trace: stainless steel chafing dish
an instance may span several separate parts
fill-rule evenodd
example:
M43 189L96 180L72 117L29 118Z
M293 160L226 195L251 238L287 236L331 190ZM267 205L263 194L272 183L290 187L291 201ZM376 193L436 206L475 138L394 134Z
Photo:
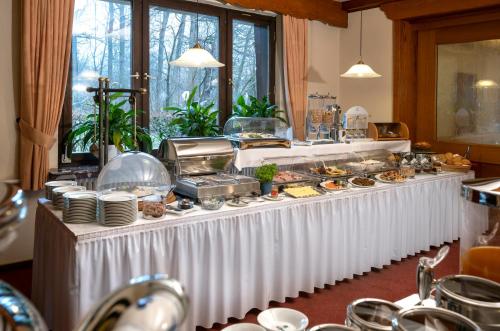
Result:
M250 196L254 194L260 194L260 183L255 179L251 177L240 175L231 175L228 172L233 160L234 154L233 148L230 141L224 137L218 137L210 138L172 138L162 142L159 152L159 157L175 175L176 179L176 185L175 192L195 199L201 199L216 196L223 196L226 198L231 198L235 195L244 196Z
M242 149L259 148L291 148L291 128L283 121L277 118L264 118L242 117L233 117L227 121L224 127L224 133L236 148Z

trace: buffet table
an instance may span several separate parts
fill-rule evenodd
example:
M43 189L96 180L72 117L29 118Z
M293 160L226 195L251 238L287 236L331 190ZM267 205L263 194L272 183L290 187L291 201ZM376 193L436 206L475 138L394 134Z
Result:
M347 153L366 151L381 149L385 149L393 153L401 153L410 152L411 148L411 140L399 140L397 141L375 141L333 144L329 144L306 146L298 146L294 145L290 148L267 148L249 149L243 150L235 149L235 155L234 166L239 170L246 168L252 168L260 166L265 160L273 160L273 162L278 163L277 159L289 160L297 157L312 158L323 155Z
M229 317L241 318L252 308L265 309L271 300L284 301L286 297L296 297L300 291L313 292L315 288L370 271L372 267L380 268L402 258L458 238L463 215L463 203L460 194L460 181L474 175L445 173L440 175L421 175L402 184L381 184L369 189L360 188L338 193L303 199L286 198L278 202L254 203L245 208L224 207L217 211L200 210L182 217L168 216L160 220L139 220L129 226L109 228L94 224L66 224L61 221L61 212L54 210L48 201L41 199L37 210L32 299L47 321L49 328L55 331L70 331L91 307L112 290L126 283L132 278L143 274L166 273L181 281L190 297L191 308L183 330L194 330L196 325L211 327L214 322L225 323Z

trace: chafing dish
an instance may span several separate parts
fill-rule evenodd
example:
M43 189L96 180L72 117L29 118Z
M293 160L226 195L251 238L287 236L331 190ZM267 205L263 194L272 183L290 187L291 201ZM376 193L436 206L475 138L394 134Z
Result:
M468 318L473 321L483 330L500 330L500 284L490 280L479 277L467 275L452 275L444 277L438 280L434 280L434 269L446 256L449 250L448 246L444 246L438 253L435 258L421 257L417 269L417 284L419 296L422 301L430 298L432 289L435 288L435 296L436 306L456 312Z
M232 175L227 173L233 161L234 153L231 143L227 138L221 137L214 138L175 138L169 139L163 143L160 149L160 157L175 174L176 178L176 183L175 192L198 200L215 196L223 196L226 198L231 198L235 195L244 196L252 196L252 193L260 194L260 183L255 179L251 177L240 175Z
M230 140L234 147L241 149L260 148L291 148L291 128L283 121L277 118L259 118L233 117L227 121L224 127L224 134Z
M412 331L416 330L427 331L439 330L458 331L481 331L481 328L475 323L469 319L457 313L440 308L424 307L411 307L397 312L392 321L393 331Z
M401 309L401 307L389 301L378 299L367 298L365 299L359 299L354 301L348 306L347 311L346 325L352 327L357 328L363 331L392 331L391 322L394 314Z

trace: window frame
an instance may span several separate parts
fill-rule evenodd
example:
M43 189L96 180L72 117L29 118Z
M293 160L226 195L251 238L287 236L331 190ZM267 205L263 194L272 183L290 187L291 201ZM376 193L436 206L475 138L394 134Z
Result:
M131 55L131 73L149 73L149 11L151 6L164 7L193 13L197 12L204 15L216 16L219 20L219 60L226 65L219 69L219 121L221 128L232 115L232 85L228 82L232 75L232 37L233 21L238 20L250 22L255 24L268 26L269 36L268 44L269 56L269 89L268 93L270 101L274 103L275 97L276 17L257 14L225 8L217 6L187 1L169 0L130 0L132 8ZM62 167L97 164L97 160L88 152L72 154L72 163L63 165L61 157L64 153L64 146L63 139L72 126L72 65L73 61L71 57L64 102L59 125L58 138L58 165ZM144 97L138 97L137 107L144 110L137 120L138 125L149 128L149 94ZM149 80L141 79L131 79L131 88L145 88L149 90Z

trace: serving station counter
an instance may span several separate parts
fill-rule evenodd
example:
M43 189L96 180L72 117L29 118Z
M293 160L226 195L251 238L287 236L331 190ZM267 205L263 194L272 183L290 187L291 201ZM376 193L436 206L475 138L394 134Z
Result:
M463 217L463 203L459 188L462 180L473 177L472 173L443 173L438 175L422 174L401 184L386 184L378 181L372 188L357 188L300 199L285 197L279 201L257 201L245 207L231 207L227 205L216 211L197 210L183 216L168 215L152 220L140 218L132 224L119 227L105 227L96 223L70 224L62 222L62 212L56 209L46 200L40 200L37 212L33 272L33 300L47 321L49 328L55 331L71 330L96 301L133 278L144 274L165 273L179 280L185 287L191 302L191 309L182 329L192 331L198 325L210 328L214 322L224 323L229 317L241 318L251 308L265 309L271 300L283 301L288 297L295 297L300 291L313 292L315 287L321 288L328 284L386 265L416 253L458 238Z

